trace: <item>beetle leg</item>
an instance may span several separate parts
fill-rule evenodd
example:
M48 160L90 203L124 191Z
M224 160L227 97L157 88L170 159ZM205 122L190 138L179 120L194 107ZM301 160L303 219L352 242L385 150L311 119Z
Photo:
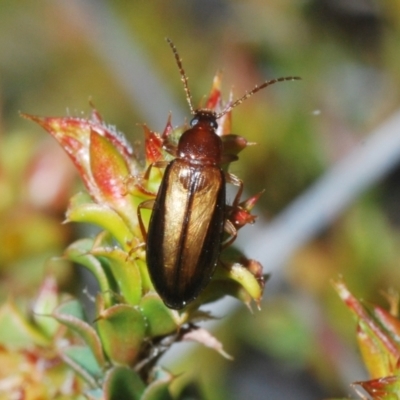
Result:
M221 245L222 248L226 248L228 247L236 240L237 236L237 230L233 223L228 219L226 219L224 225L224 231L229 235L228 237Z
M149 199L151 200L146 200L139 204L137 208L137 215L140 229L144 240L148 239L147 238L147 234L146 230L144 226L143 220L141 215L141 211L143 208L148 209L152 209L155 201L154 199Z
M236 186L238 186L238 190L233 202L231 206L232 208L236 208L238 206L243 190L243 184L242 180L237 177L237 176L230 173L226 173L226 182L228 182Z
M157 193L155 193L145 188L143 182L148 180L150 176L151 171L153 167L160 168L164 168L168 165L168 161L156 161L148 166L143 176L143 177L140 178L139 182L135 182L134 184L138 187L143 194L149 195L156 196Z
M143 242L130 249L127 256L125 261L128 261L129 259L132 255L133 254L139 249L145 246L145 242ZM137 258L137 257L133 259L134 260L138 259Z
M163 149L169 154L175 157L177 157L177 146L171 143L167 142L166 141L163 145Z
M153 167L160 168L165 168L168 164L170 162L166 161L156 161L148 166L143 177L144 180L148 180L150 176L151 170Z

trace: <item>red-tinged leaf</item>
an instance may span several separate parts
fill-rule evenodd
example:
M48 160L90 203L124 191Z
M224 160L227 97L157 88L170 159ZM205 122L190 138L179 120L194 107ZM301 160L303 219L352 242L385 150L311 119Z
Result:
M236 229L237 230L248 224L252 224L256 221L256 216L251 214L246 210L239 206L236 207L231 209L229 213L228 218L232 223Z
M145 145L146 161L148 165L153 163L162 159L162 152L163 140L160 135L155 132L151 131L147 126L148 125L143 125L144 132L145 136Z
M225 352L221 343L214 336L210 334L210 332L202 328L193 328L188 332L183 335L182 340L185 341L194 341L199 343L216 351L220 354L225 358L231 360L234 358Z
M146 323L144 318L139 310L129 305L123 304L119 304L109 308L101 310L96 322L101 339L106 353L110 360L117 364L130 366L133 365L141 350L146 331ZM103 306L100 304L100 308Z
M21 115L28 119L35 121L56 138L75 164L89 192L97 202L102 199L98 197L99 193L90 167L91 159L89 152L92 132L104 138L114 150L125 162L125 166L131 175L135 176L139 173L140 167L133 155L133 150L122 134L121 134L113 128L104 124L99 114L94 109L91 119L87 119L72 117L40 117L24 114Z
M394 368L396 362L400 357L400 351L395 341L383 328L378 320L369 312L366 309L350 292L342 280L339 280L332 283L341 298L356 317L360 326L366 334L370 336L370 340L374 343L376 348L384 354L387 354L389 366L389 368ZM375 349L371 349L373 352Z
M95 113L92 112L92 119L88 121L90 128L100 135L105 137L117 150L125 160L129 168L131 175L137 175L140 169L139 164L134 155L134 152L130 144L126 139L124 135L113 127L104 123L102 119L97 117L93 118L93 116L99 115L95 109Z
M208 98L204 108L212 110L216 110L217 106L219 106L221 101L221 73L217 73L214 78L212 86L209 97Z
M241 261L242 265L244 265L256 278L259 282L264 282L265 280L265 276L263 272L263 267L261 263L256 260L252 259L246 259L242 258Z
M398 400L400 391L400 376L389 376L387 377L361 382L355 382L354 385L358 385L362 387L367 393L371 395L374 400Z
M376 317L387 331L394 339L400 347L400 320L387 311L380 307L376 306L373 309L374 314Z
M101 196L111 203L115 203L124 200L126 203L127 197L125 181L129 175L129 170L125 160L119 152L107 138L103 137L95 131L91 129L90 138L90 144L89 151L91 172L98 188L101 192Z
M240 207L249 212L253 209L256 204L261 196L264 192L264 190L260 192L246 200L240 203L239 204Z
M90 126L86 120L78 118L66 117L40 117L26 114L22 114L22 116L35 122L42 126L47 131L57 140L73 161L90 193L92 191L94 183L91 176L88 153L89 145Z
M167 122L165 127L161 135L161 136L163 140L167 139L171 134L173 130L173 128L171 122L171 114L169 114Z
M390 357L383 347L380 341L375 338L369 331L365 325L362 324L357 326L357 339L360 351L365 365L371 378L379 378L391 374L392 367Z

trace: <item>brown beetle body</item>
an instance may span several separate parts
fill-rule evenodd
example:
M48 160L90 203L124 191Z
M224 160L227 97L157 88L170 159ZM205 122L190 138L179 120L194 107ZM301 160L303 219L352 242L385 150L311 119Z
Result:
M207 284L213 273L219 256L223 231L225 211L225 176L219 165L221 159L222 145L220 137L215 133L215 115L213 123L203 113L194 119L194 126L183 134L178 145L178 158L172 161L167 167L154 204L147 237L147 264L155 288L167 305L172 308L180 309L195 298Z
M167 39L174 53L185 89L187 99L192 115L191 128L184 132L178 142L177 157L166 166L164 175L154 203L147 234L144 228L140 213L141 207L148 207L148 201L138 207L138 217L141 229L146 240L146 259L151 279L156 290L166 305L174 309L181 309L196 298L211 279L217 264L220 253L226 215L226 181L239 185L239 189L233 204L238 205L243 183L231 174L222 172L221 165L223 161L231 161L235 158L223 159L222 139L216 134L217 120L259 90L278 81L300 79L296 77L287 77L267 81L256 87L234 102L229 104L219 113L206 109L194 110L192 104L186 76L183 70L182 64L175 47L169 39ZM229 244L236 238L236 230L231 226ZM156 165L165 167L166 163L156 163Z

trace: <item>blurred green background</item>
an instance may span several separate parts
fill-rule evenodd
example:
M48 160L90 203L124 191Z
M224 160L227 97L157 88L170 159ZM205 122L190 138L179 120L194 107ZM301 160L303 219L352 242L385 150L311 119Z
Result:
M397 111L400 100L400 3L366 0L339 1L331 0L255 0L103 1L99 0L29 1L8 2L0 0L0 293L2 298L11 295L22 301L34 293L46 269L54 268L67 289L78 285L76 271L53 266L48 257L59 254L77 232L70 226L61 225L68 198L80 187L72 165L52 139L18 115L20 111L44 116L89 115L91 100L107 122L116 126L134 143L142 140L142 128L136 124L145 122L154 130L161 131L171 110L173 124L178 125L190 116L175 62L164 37L171 37L180 52L196 105L209 92L214 74L222 68L225 97L233 87L234 98L263 80L290 75L302 76L302 81L279 83L257 94L234 111L233 131L258 145L247 149L230 170L244 180L247 193L254 194L265 188L258 211L260 222L271 220L328 173L334 165L364 145L377 128ZM308 243L293 251L288 249L287 259L267 284L264 305L252 314L240 307L219 323L216 334L225 344L225 349L236 357L233 363L208 350L188 349L167 364L178 373L186 370L175 389L183 398L228 399L319 399L351 393L350 382L365 378L354 340L354 323L332 289L330 280L342 275L354 294L374 303L386 304L382 291L399 290L399 223L400 169L395 160L361 196L354 194L335 219L304 239ZM259 251L269 248L267 240Z

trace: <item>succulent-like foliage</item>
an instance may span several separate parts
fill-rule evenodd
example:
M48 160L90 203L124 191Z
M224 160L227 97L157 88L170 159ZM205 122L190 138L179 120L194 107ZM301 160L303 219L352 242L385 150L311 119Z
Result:
M95 321L88 321L80 301L70 298L66 299L58 293L55 284L50 292L42 288L37 302L43 306L34 308L31 322L17 311L11 302L3 307L0 317L4 323L12 323L19 335L12 337L0 337L1 344L7 349L18 343L19 357L26 357L27 348L37 358L62 370L53 386L70 384L69 398L110 399L170 399L168 388L174 377L156 365L159 358L173 343L185 340L198 341L228 357L219 342L207 332L194 325L198 320L207 317L198 311L201 305L228 295L234 296L249 306L253 299L259 305L264 285L261 265L256 261L246 259L243 255L222 250L216 271L210 283L200 296L179 312L168 308L154 290L146 267L144 242L136 210L143 201L154 198L163 175L163 168L152 168L150 174L145 173L153 162L172 160L171 151L187 127L172 128L170 117L162 134L157 134L144 125L145 145L145 163L140 161L124 136L105 123L94 108L89 119L73 117L40 117L23 114L23 116L38 123L54 137L68 154L78 170L87 190L74 196L71 200L66 215L67 222L83 222L97 225L102 231L94 238L80 239L65 249L64 259L80 264L92 272L100 288L95 300ZM225 153L231 161L247 146L245 138L231 134L231 117L229 112L219 120L218 133L223 139ZM226 206L226 218L237 230L256 219L251 213L259 194L234 206ZM219 77L216 77L205 107L217 111L222 109ZM151 210L144 210L143 225L147 226ZM48 398L61 398L61 390L53 392ZM68 376L68 370L75 372Z
M363 388L372 398L378 400L383 399L387 400L399 398L400 388L400 372L399 368L400 352L400 322L398 312L398 296L393 294L388 294L388 299L391 307L390 312L376 305L368 306L359 301L348 289L342 280L334 281L334 286L340 297L353 314L357 320L357 329L356 334L359 347L363 360L371 379L367 381L354 382L354 386Z

